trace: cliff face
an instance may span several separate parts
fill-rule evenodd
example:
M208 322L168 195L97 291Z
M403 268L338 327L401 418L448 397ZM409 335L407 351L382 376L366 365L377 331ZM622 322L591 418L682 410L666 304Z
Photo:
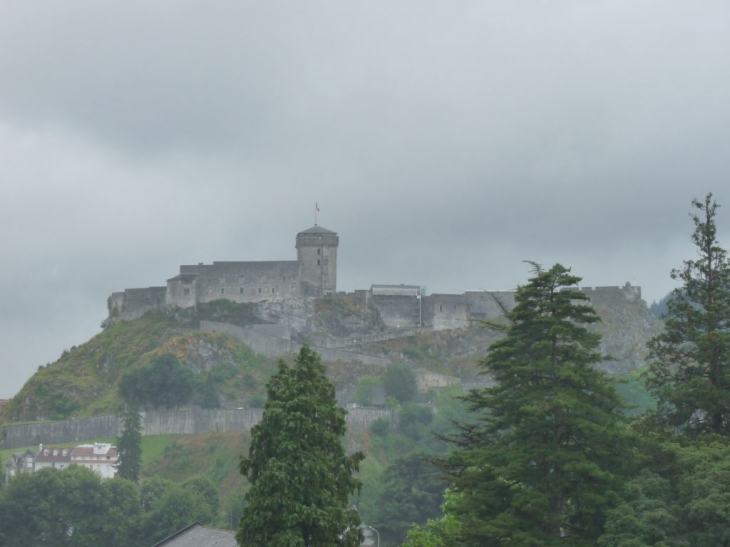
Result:
M651 314L647 305L643 300L636 298L622 298L618 297L604 298L598 297L592 298L593 305L602 321L591 328L602 335L602 342L601 349L604 354L614 358L603 363L601 368L611 375L618 376L623 376L645 366L648 353L646 345L649 340L661 332L663 328L663 322Z

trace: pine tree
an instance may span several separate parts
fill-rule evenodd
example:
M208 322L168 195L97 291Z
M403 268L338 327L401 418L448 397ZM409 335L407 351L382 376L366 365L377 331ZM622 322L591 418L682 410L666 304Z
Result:
M494 387L471 392L465 399L478 419L476 424L462 424L455 441L458 449L442 464L454 483L453 515L461 522L459 542L469 546L592 546L602 530L607 492L617 485L615 470L621 460L622 402L611 379L594 367L605 358L599 352L600 336L587 330L585 325L597 322L598 318L582 292L566 289L581 281L558 263L546 272L533 263L535 276L525 286L518 287L515 308L507 314L511 322L505 337L493 344L480 364L497 381Z
M141 446L142 436L141 430L142 426L140 413L137 407L129 407L123 417L123 431L117 442L117 446L120 462L118 468L117 476L136 482L138 482L141 468L142 452Z
M692 217L695 229L691 239L699 252L697 260L685 260L682 268L671 271L671 278L682 281L682 286L674 290L667 304L665 331L649 342L651 363L647 384L659 399L658 414L668 423L692 437L708 432L724 435L730 434L730 266L725 250L718 244L715 220L718 206L712 199L712 194L707 194L703 202L694 199L692 206L699 212Z
M359 517L354 509L348 509L348 497L362 485L354 476L363 457L360 452L347 456L342 443L346 430L345 411L336 404L334 387L326 376L318 354L304 346L292 367L280 360L278 373L267 383L267 400L262 421L252 428L252 438L248 457L241 457L240 470L250 481L250 488L246 495L248 505L244 508L236 538L241 546L248 547L354 547L360 544Z

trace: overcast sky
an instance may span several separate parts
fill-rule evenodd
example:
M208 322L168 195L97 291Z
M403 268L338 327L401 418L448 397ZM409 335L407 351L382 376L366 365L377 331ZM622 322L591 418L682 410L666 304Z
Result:
M588 286L638 284L649 303L674 287L668 272L692 256L690 201L711 191L725 208L720 210L721 243L730 243L730 4L725 1L445 1L276 2L156 0L115 2L2 0L0 8L0 398L13 396L37 368L98 333L109 293L126 288L162 285L182 264L226 260L295 259L294 234L314 224L314 202L320 203L320 224L340 234L338 289L368 288L373 283L423 284L432 292L512 288L529 277L525 259L570 265Z

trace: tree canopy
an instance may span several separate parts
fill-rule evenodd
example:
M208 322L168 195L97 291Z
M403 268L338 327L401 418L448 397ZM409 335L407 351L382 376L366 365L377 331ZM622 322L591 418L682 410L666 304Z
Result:
M237 534L237 541L244 547L354 547L360 545L359 516L355 510L348 508L348 497L360 488L360 481L353 476L363 457L360 452L348 456L341 442L346 431L345 411L336 404L334 386L327 378L318 354L304 345L292 367L280 360L278 372L266 385L268 397L261 422L252 428L252 439L248 456L240 459L240 471L250 481L250 488L246 495L248 505L244 507Z
M417 391L417 383L416 376L412 369L404 364L394 364L389 366L382 378L382 383L386 397L394 397L399 403L403 403L411 401L415 398Z
M718 243L715 219L718 206L712 199L712 194L708 194L703 201L694 200L692 204L697 213L693 216L694 230L692 239L698 254L698 259L684 261L683 268L672 270L671 277L681 281L682 285L674 290L668 302L664 331L649 343L651 361L647 384L659 399L658 411L660 418L692 437L708 432L723 435L730 435L730 267L726 252Z
M123 431L117 442L117 446L119 457L119 463L117 475L122 478L138 482L142 463L142 451L141 447L142 439L142 425L140 413L137 407L133 407L127 409L123 417Z
M600 337L585 328L599 319L583 293L569 289L581 280L558 263L547 271L534 264L534 277L516 291L516 307L507 315L511 322L505 337L493 344L480 364L496 381L495 387L472 391L465 399L479 419L476 423L462 425L460 434L454 440L457 450L443 463L454 484L453 514L461 521L460 541L469 546L592 546L601 533L607 494L616 486L616 470L621 460L622 402L611 380L593 366L605 358L599 353Z
M179 361L175 354L167 353L155 357L151 364L134 369L126 373L120 381L119 386L120 393L127 404L134 406L141 405L156 409L161 407L168 408L185 405L191 400L194 390L193 373Z

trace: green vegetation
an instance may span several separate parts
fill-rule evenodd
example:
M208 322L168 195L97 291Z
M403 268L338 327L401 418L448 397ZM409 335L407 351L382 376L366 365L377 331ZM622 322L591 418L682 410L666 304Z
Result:
M589 299L582 293L562 290L575 285L581 280L559 264L546 271L534 264L534 277L517 290L515 308L507 315L511 322L505 337L493 344L481 365L498 381L494 387L470 393L465 399L480 421L461 426L459 435L454 438L457 448L442 464L459 499L454 502L454 514L463 525L460 540L468 546L499 545L592 545L601 534L607 497L620 483L617 476L628 444L622 440L622 403L611 380L594 366L604 358L599 352L600 337L583 326L598 321L593 308L580 302Z
M137 393L143 396L155 364L162 355L171 354L193 375L189 378L192 388L190 402L215 408L215 397L231 406L244 406L251 399L263 396L261 387L276 369L276 361L255 354L247 347L227 335L189 330L188 324L197 320L195 314L218 319L250 313L250 306L228 303L210 303L199 310L184 310L179 318L176 314L150 313L134 321L121 321L111 326L85 344L65 352L57 362L40 368L3 410L0 423L14 423L122 413L125 403L119 388L123 378L128 377L127 381L138 380ZM150 407L181 404L181 400L156 401L149 388Z
M249 503L244 507L236 537L241 546L335 545L355 547L360 545L359 514L347 507L348 497L362 486L354 476L364 455L358 452L347 456L342 441L346 431L344 410L337 406L334 387L327 377L318 355L304 345L292 367L281 361L278 372L267 384L267 400L262 421L252 428L252 439L248 457L241 457L240 472L249 479L251 486L244 499Z
M120 437L117 441L117 446L119 458L119 463L117 475L122 478L136 482L138 482L142 463L142 426L140 413L136 406L129 407L123 417L122 433Z
M374 390L381 385L381 381L376 377L369 375L365 375L360 378L353 394L352 401L362 406L369 406L373 404Z
M123 375L119 383L119 390L126 403L133 406L141 405L150 409L169 408L187 405L193 397L193 374L190 369L183 366L175 355L170 352L154 357L151 364L133 369Z
M389 366L382 378L382 383L386 397L394 397L399 403L403 403L411 401L415 398L417 391L416 375L412 369L406 365L402 364L394 364Z
M0 543L6 547L25 546L29 545L63 547L105 544L123 547L138 545L140 525L142 521L138 493L135 483L122 479L102 480L88 468L72 466L64 471L47 468L32 474L24 474L10 482L8 487L0 491Z
M708 194L703 202L693 200L693 206L699 213L693 217L695 229L692 237L699 259L685 261L683 268L672 270L672 278L681 280L683 285L675 290L667 304L666 330L650 342L651 355L650 372L646 383L659 400L658 418L694 437L709 432L720 435L730 436L730 288L730 265L726 253L717 241L715 220L717 205L712 200L712 195Z
M643 359L643 342L658 325L650 317L637 328L632 320L645 306L633 301L622 311L585 307L583 293L560 291L578 280L561 266L539 271L520 291L504 335L471 324L457 331L428 333L369 346L368 351L401 358L407 363L383 370L373 366L330 363L328 381L316 356L305 350L293 367L258 356L229 336L193 330L202 318L245 325L256 320L252 308L222 301L195 309L152 314L135 321L117 323L81 347L69 349L56 363L41 368L5 410L4 421L120 413L126 400L163 408L185 401L207 407L243 405L266 407L267 417L251 434L215 433L199 436L136 437L134 422L125 427L122 439L92 439L118 443L129 463L128 446L142 446L138 472L121 472L140 483L117 478L103 482L86 469L48 470L20 478L0 490L0 545L112 545L146 547L195 520L214 527L235 529L243 516L239 538L252 545L262 538L272 543L355 543L358 518L379 530L383 547L462 547L487 545L491 547L711 547L727 544L730 527L729 368L730 274L725 252L716 241L716 205L709 197L696 203L694 240L700 256L672 274L684 284L667 299L667 330L653 339L649 367ZM382 388L398 417L377 419L366 432L344 432L341 409L335 409L332 383L351 389L352 400L367 406ZM481 369L498 381L493 387L466 392L455 386L417 395L410 364L470 379ZM318 300L315 331L345 316L364 326L378 320L351 299L339 295ZM617 339L626 339L631 354L618 369L608 367L598 349L613 354ZM629 374L617 385L596 369L597 365ZM22 449L0 450L1 461Z

